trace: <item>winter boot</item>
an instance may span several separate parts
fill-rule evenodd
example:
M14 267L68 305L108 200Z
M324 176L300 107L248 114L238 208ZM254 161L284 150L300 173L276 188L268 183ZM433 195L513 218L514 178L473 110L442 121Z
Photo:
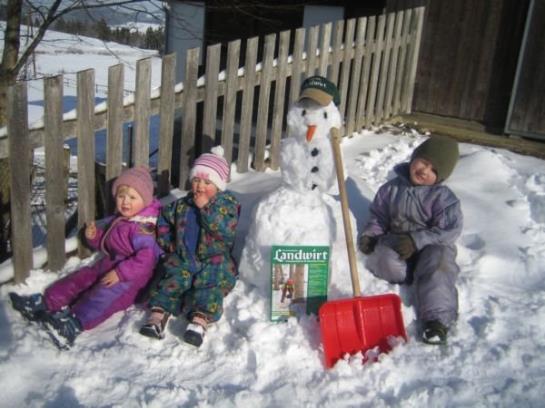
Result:
M447 343L447 338L448 328L439 321L437 320L433 320L424 322L424 329L422 334L422 338L423 342L433 345L443 345Z
M41 320L44 327L57 347L60 349L67 349L72 346L76 337L82 332L82 327L80 322L75 315L71 312L69 308L65 308L57 312L51 313L44 313L44 318Z
M185 332L184 331L183 339L186 343L190 344L196 347L200 347L203 341L204 336L206 332L207 326L207 321L204 317L198 316L193 316L192 321L188 325Z
M170 314L166 312L160 307L153 307L151 310L151 314L149 318L147 323L141 328L139 332L143 335L147 337L159 339L163 339L165 335L165 331L166 327Z
M34 294L26 296L18 294L10 291L9 295L12 305L14 309L21 313L24 318L30 321L37 321L41 319L46 311L46 307L43 300L43 296L39 293Z

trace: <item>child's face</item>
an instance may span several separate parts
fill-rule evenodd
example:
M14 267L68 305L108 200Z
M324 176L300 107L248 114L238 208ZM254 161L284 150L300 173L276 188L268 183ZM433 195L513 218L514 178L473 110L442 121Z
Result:
M209 200L217 194L218 190L215 184L211 181L207 179L199 177L194 177L191 181L192 192L193 192L195 198L198 198L200 196L204 196Z
M122 216L127 217L131 217L137 214L145 207L143 199L137 191L133 188L125 185L122 185L118 187L116 194L116 209Z
M433 168L432 164L427 160L420 158L416 158L411 161L409 169L411 183L414 185L418 185L427 186L434 185L437 181L437 175Z

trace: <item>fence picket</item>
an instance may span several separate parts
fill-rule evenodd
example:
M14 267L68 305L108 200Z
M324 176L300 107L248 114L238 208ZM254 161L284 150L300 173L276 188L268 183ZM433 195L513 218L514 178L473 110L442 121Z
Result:
M369 90L370 80L369 78L371 63L373 56L373 46L375 39L375 18L373 17L369 18L364 41L367 46L365 48L363 58L363 65L361 70L360 83L360 91L358 97L356 128L359 129L367 125L368 121L367 112L367 101Z
M394 109L393 105L394 91L398 62L399 50L401 42L401 32L403 24L403 17L404 15L402 11L397 11L395 19L395 29L392 50L391 61L388 73L387 88L386 92L385 107L384 117L387 118L391 117L392 110Z
M335 22L333 38L332 55L330 63L330 68L328 74L328 79L334 83L339 87L339 68L342 57L342 47L344 27L344 20L339 20Z
M261 67L259 97L256 131L255 149L254 166L257 171L265 171L265 150L267 139L270 96L271 91L272 71L276 38L276 34L270 34L265 37L265 43L262 66Z
M375 123L375 118L377 107L376 107L378 84L380 70L380 66L382 54L382 48L386 18L384 14L379 16L377 31L375 37L371 70L370 85L367 108L367 123Z
M405 77L406 77L405 73L407 69L407 49L411 41L410 35L411 21L413 13L412 9L404 11L404 23L402 39L401 40L404 46L400 49L399 66L396 75L396 83L394 93L394 112L400 111L403 107L403 94Z
M361 63L364 51L363 46L363 41L365 34L367 23L367 18L363 17L358 19L356 35L356 40L354 57L352 65L352 70L350 88L355 90L359 90L360 83ZM358 92L351 92L348 101L346 120L346 133L351 135L354 131L356 126L356 115Z
M310 27L309 31L307 52L306 55L306 73L305 77L310 77L316 74L317 62L317 55L319 34L320 26L316 25L311 27Z
M30 136L28 129L28 106L27 83L22 82L8 88L7 116L9 120L7 124L9 152L11 204L11 231L14 273L15 284L24 282L33 266L32 241L31 200L31 165L32 161Z
M289 105L293 104L297 99L300 93L301 77L303 70L303 56L305 40L306 30L302 28L300 28L295 31L295 35L292 58L291 71L290 92L289 101Z
M147 58L137 62L136 71L135 100L134 109L134 139L132 144L133 148L132 157L133 165L149 165L149 126L151 71L151 59Z
M61 75L44 79L44 113L45 133L46 137L44 142L45 160L45 175L46 189L45 194L46 204L47 240L48 270L57 271L61 270L65 262L65 194L65 185L68 181L64 174L64 161L58 159L64 156L63 146L64 142L61 130L62 121L63 77Z
M201 146L202 152L209 152L211 148L215 145L217 122L216 124L218 97L218 78L220 63L221 43L207 47L207 51L205 81L205 94L204 109L202 142Z
M176 54L172 53L163 57L161 80L160 118L159 139L159 147L157 165L157 189L159 197L167 194L170 189L172 159L173 133L174 128L175 96L174 92L176 61Z
M77 111L76 134L78 146L78 158L77 162L78 174L78 228L82 228L87 223L95 219L96 210L95 177L95 140L92 122L94 107L95 74L93 70L87 70L78 72L77 79ZM80 244L78 248L78 253L80 257L85 257L90 255L90 251Z
M114 179L122 172L123 156L123 102L124 68L124 64L118 64L109 68L108 73L108 88L107 101L108 105L107 118L107 142L106 159L105 180L106 190L108 190ZM106 197L107 209L112 210L114 206L114 199L110 193Z
M254 37L247 40L246 47L245 66L244 70L245 74L245 78L242 95L242 109L240 122L240 132L238 148L237 170L242 173L246 172L248 168L250 137L252 122L253 103L255 87L256 69L258 37Z
M200 51L199 47L187 51L186 62L186 72L184 84L182 119L182 133L180 153L179 158L180 162L179 175L179 188L185 189L189 175L190 165L195 156L195 141L196 115L197 103L196 98L197 90L198 70Z
M241 41L237 40L229 42L228 47L227 65L226 69L225 84L225 91L223 105L223 123L221 140L224 148L225 158L229 164L232 162L234 129L236 108L237 93L238 87L238 75Z
M350 19L347 24L344 45L344 50L340 84L339 90L341 102L339 109L342 117L345 118L346 109L348 98L348 87L350 75L350 71L353 54L353 45L356 19Z
M288 67L288 57L290 37L290 31L283 31L280 35L279 49L278 53L274 100L271 136L270 161L270 166L272 170L277 170L279 166L279 151L283 128L285 97L287 71Z
M322 26L322 33L320 49L319 69L318 70L319 75L324 77L328 77L327 73L328 69L329 61L329 54L331 39L332 23L327 23Z

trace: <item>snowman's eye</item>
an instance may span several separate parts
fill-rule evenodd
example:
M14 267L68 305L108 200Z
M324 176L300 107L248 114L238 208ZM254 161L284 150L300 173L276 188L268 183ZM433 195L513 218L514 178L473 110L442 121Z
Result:
M324 110L324 119L327 119L328 117L327 111L326 113Z
M303 110L302 112L302 116L305 116L306 114L306 110Z

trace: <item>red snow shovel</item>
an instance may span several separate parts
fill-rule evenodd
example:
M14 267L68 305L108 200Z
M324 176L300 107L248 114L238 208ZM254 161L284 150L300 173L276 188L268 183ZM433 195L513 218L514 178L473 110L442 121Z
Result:
M344 228L353 290L354 298L330 301L323 304L319 311L319 319L326 367L330 368L346 354L364 353L368 350L378 347L381 352L388 352L392 347L388 340L392 337L401 337L407 339L406 333L401 312L401 300L397 294L387 294L363 297L361 296L350 220L348 210L348 202L344 179L344 174L340 146L340 133L338 128L331 128L331 137L340 195Z

